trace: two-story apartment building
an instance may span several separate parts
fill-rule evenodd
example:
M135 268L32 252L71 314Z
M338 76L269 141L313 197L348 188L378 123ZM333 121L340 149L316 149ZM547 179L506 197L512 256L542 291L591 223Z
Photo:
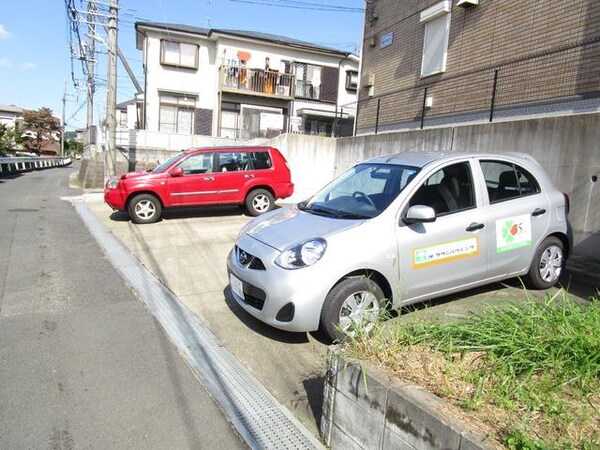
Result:
M21 125L23 120L24 109L14 105L0 105L0 124L3 124L10 128Z
M140 128L152 131L241 139L269 137L285 132L292 132L333 136L352 135L356 108L359 60L356 55L279 36L255 32L208 29L185 25L138 22L135 27L137 48L143 52L145 94L138 101L138 119Z
M369 0L366 6L357 127L356 134L364 134L457 123L481 122L529 117L600 111L600 2L596 0L405 0Z

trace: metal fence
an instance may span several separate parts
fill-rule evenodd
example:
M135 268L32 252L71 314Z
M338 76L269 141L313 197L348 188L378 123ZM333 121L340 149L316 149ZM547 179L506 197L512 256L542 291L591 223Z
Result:
M71 157L4 157L0 159L0 176L8 174L38 170L47 168L65 166L71 164L72 160Z
M600 111L600 36L587 41L581 42L474 70L454 75L446 75L435 81L421 80L417 85L396 90L358 102L358 131L382 132L389 129L418 128L456 123L493 121L521 117L596 111Z

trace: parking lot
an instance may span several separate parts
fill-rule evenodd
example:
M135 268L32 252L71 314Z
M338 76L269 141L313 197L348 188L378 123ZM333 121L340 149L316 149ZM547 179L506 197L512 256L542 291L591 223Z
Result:
M239 208L186 209L166 212L162 220L154 224L141 226L131 223L127 214L112 211L102 200L101 194L86 195L86 204L116 237L158 278L174 292L177 296L253 374L268 390L315 434L320 420L323 382L327 344L319 333L288 333L271 328L254 319L239 307L229 292L226 265L226 257L243 225L251 219ZM447 315L464 314L478 307L482 302L493 303L514 299L523 296L517 281L504 284L497 284L458 296L442 299L401 317L412 317L425 314ZM593 294L593 289L573 285L571 292L583 298Z

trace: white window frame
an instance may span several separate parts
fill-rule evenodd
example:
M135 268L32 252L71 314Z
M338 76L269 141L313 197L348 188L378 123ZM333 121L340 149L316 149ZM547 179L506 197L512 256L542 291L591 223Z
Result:
M444 0L423 11L420 16L420 22L425 24L421 72L421 77L425 77L445 72L446 68L448 46L449 40L452 0ZM432 46L432 39L436 31L443 31L444 35L442 41L438 42L437 46ZM441 61L437 60L432 64L433 56L441 52Z
M358 78L358 71L352 70L347 70L346 72L346 76L345 89L353 91L357 91L359 79Z
M198 45L188 43L166 40L161 40L161 64L171 66L195 69L198 69ZM193 61L186 61L184 57L184 50L193 51ZM170 57L169 49L175 56ZM166 48L168 47L173 47L170 49Z
M194 118L196 106L196 98L190 95L166 93L161 93L159 97L159 131L175 134L193 134L194 128ZM168 122L164 119L168 116L163 115L163 109L166 113L169 109L174 113L172 122ZM189 125L182 121L187 115L189 113Z
M313 100L320 100L321 96L320 91L321 91L323 67L316 64L300 62L301 61L294 61L294 70L296 77L295 95L299 98ZM311 93L307 95L307 91Z
M118 124L120 128L127 128L128 126L128 117L127 110L121 110L119 116L119 122Z

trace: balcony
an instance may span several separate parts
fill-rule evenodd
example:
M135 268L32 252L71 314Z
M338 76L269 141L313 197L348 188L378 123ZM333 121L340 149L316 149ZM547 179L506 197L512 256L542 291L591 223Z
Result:
M294 75L281 73L274 71L248 68L235 65L221 65L219 72L219 88L221 92L225 92L289 100L293 99L294 93Z

